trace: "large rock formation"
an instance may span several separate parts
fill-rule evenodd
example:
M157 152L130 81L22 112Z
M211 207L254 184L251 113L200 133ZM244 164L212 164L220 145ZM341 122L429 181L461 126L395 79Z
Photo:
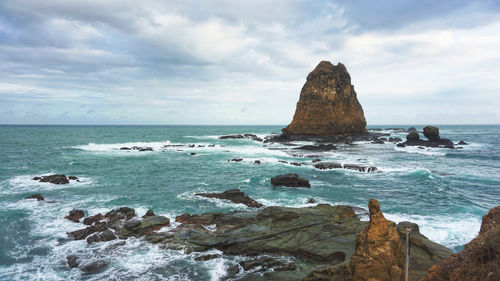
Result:
M357 135L365 133L366 122L363 110L359 102L353 85L351 85L351 78L344 65L339 63L335 66L327 61L323 61L307 76L307 80L301 91L300 96L292 122L282 130L284 134L295 135L320 135L324 136L335 135Z
M436 265L432 266L429 270L426 278L421 281L435 281L454 280L459 281L500 280L500 205L489 211L487 215L483 216L481 228L478 236L466 245L464 250L458 253L453 254L449 257Z
M394 222L386 220L381 211L379 203L376 199L370 199L369 203L370 223L356 238L356 249L349 262L338 266L329 267L313 271L309 276L303 279L307 281L318 280L339 280L343 281L360 280L385 281L385 280L398 281L403 280L404 268L404 258L399 234Z

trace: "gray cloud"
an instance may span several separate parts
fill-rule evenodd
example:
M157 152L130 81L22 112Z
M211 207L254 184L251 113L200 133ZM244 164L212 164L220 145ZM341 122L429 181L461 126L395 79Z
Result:
M321 60L342 61L347 65L370 123L389 123L396 118L384 115L377 111L392 112L391 106L411 106L431 101L451 109L465 103L473 104L476 111L500 104L496 94L500 89L497 85L500 41L497 36L500 26L500 5L495 1L300 1L194 1L171 1L167 2L122 0L118 1L6 0L0 2L0 112L11 110L28 113L35 118L20 119L13 115L0 113L1 121L5 123L62 122L177 124L219 123L272 124L288 122L291 118L300 89L308 72ZM500 122L500 114L494 114L484 122ZM61 116L60 105L67 107L71 114ZM449 117L444 123L455 121L457 117ZM474 98L481 95L481 103ZM81 119L70 119L79 114ZM417 113L423 110L415 106Z

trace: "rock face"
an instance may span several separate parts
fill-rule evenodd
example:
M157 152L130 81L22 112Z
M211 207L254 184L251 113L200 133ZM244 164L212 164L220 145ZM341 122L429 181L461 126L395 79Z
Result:
M370 223L356 238L356 249L349 263L313 271L305 280L364 280L383 281L387 280L396 281L403 280L404 268L404 258L399 234L394 222L386 220L381 212L379 202L374 199L370 199L369 203Z
M228 190L221 193L197 193L194 195L210 198L215 198L228 200L234 203L244 204L245 205L249 207L255 207L259 208L263 206L263 205L251 198L243 192L238 189L230 189L232 190Z
M292 122L286 128L282 129L284 134L295 135L357 135L366 133L366 122L363 110L359 102L353 85L351 85L351 78L344 65L340 63L335 66L327 61L323 61L307 76L307 80L301 91L300 96Z
M426 278L422 279L423 281L452 280L474 281L485 280L500 280L500 205L489 211L487 215L483 216L481 228L478 236L466 245L464 250L458 253L453 254L436 265L432 266L429 270Z

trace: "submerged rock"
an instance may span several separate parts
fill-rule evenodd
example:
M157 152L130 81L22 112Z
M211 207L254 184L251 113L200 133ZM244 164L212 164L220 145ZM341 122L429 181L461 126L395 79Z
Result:
M469 281L500 280L500 206L490 209L487 215L483 216L480 230L476 238L465 245L465 249L458 253L453 254L439 263L430 268L426 277L422 281L466 280Z
M263 205L251 198L240 190L238 189L230 189L232 190L228 190L221 193L197 193L194 195L201 196L211 198L215 198L228 200L234 203L241 204L243 204L249 207L255 207L259 208L263 206Z
M351 85L351 78L344 65L340 63L335 66L327 61L322 61L317 66L307 77L307 80L301 91L300 96L292 122L287 127L282 130L284 134L291 135L357 135L366 133L366 122L362 108L359 102L353 85Z
M305 179L300 177L296 174L285 174L283 175L279 175L275 177L271 178L271 184L275 186L298 187L305 187L310 188L311 186L308 180Z
M99 260L96 260L86 263L80 267L81 268L79 269L88 274L95 274L100 273L106 270L108 266L109 262L105 260L101 259L97 259Z
M75 268L79 266L80 262L80 258L78 256L74 255L70 255L66 257L67 263L70 269L71 268Z
M40 194L34 194L32 195L31 195L25 198L26 199L36 199L38 201L44 201L44 197Z

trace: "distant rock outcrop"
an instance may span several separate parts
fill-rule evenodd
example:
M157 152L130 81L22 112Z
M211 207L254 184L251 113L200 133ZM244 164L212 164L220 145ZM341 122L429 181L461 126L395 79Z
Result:
M282 129L284 134L293 135L319 135L323 136L336 135L357 135L366 133L366 122L363 110L359 102L353 85L351 85L351 78L344 65L339 63L335 66L327 61L322 61L317 66L307 77L307 80L301 91L300 96L292 122L286 128Z
M464 250L458 253L453 254L436 265L432 266L429 270L426 278L421 281L431 281L452 280L475 281L500 280L500 205L489 211L487 215L483 216L482 223L478 236L466 245Z

